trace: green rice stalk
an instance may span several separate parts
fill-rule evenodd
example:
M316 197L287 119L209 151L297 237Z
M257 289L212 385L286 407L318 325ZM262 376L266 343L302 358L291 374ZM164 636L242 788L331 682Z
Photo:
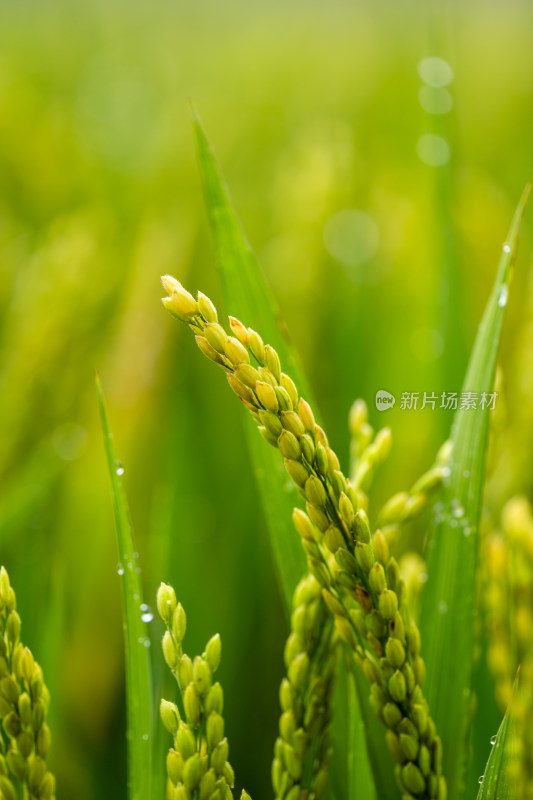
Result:
M368 510L368 489L378 467L387 457L391 447L392 435L388 427L379 430L376 435L368 420L368 410L366 404L362 399L357 399L351 407L349 416L350 442L350 482L357 494L359 507ZM378 514L378 523L381 531L387 538L389 545L393 543L402 525L414 519L427 509L435 495L442 486L447 470L446 462L449 454L450 443L446 441L439 451L434 466L420 477L413 485L410 490L397 493L386 502Z
M314 800L321 800L326 790L332 753L330 732L332 700L338 648L332 620L321 594L321 586L312 575L308 574L299 583L294 592L290 634L287 640L284 654L286 673L280 685L280 700L281 712L278 737L275 744L272 768L272 781L276 800L299 800L304 797Z
M15 800L18 796L15 785L22 785L25 800L55 800L55 777L47 768L46 760L51 745L51 735L46 720L50 699L48 690L44 682L42 670L28 647L24 647L20 640L21 621L16 609L16 596L3 565L0 570L0 711L3 735L0 739L0 797L4 800Z
M358 398L353 404L349 413L350 449L350 483L358 495L359 506L366 508L368 503L367 493L378 466L385 460L389 453L392 438L390 428L387 427L380 429L376 435L373 428L368 421L368 409L364 400Z
M427 578L427 564L424 558L416 551L406 551L399 559L399 568L401 577L405 584L405 593L407 605L413 618L417 624L420 617L421 604L423 591Z
M184 713L182 718L176 703L161 699L160 710L162 722L173 738L173 747L169 749L167 756L167 777L166 800L233 800L234 772L228 760L229 745L224 733L223 704L223 691L219 682L212 681L221 659L221 641L218 633L210 639L203 654L192 659L184 652L182 644L185 635L187 622L184 609L176 600L175 592L172 586L162 583L157 594L157 610L167 628L162 641L163 655L178 684ZM240 800L250 800L249 795L243 789Z
M280 451L286 469L306 503L307 514L295 508L293 519L306 552L310 571L322 588L322 593L340 636L355 652L357 662L372 685L371 697L374 710L387 728L386 742L396 763L396 778L406 798L445 800L446 784L442 774L442 747L422 691L426 668L420 654L420 636L406 606L404 586L395 560L389 557L387 541L380 531L371 534L366 513L358 507L357 493L340 469L339 459L329 445L326 434L315 422L312 408L299 394L291 378L283 372L277 352L263 341L258 333L245 327L239 320L229 318L233 336L229 336L218 322L217 312L209 298L199 292L197 300L174 278L166 275L162 280L168 295L162 302L172 314L189 325L202 352L224 370L231 387L251 414L265 440Z
M438 453L434 465L419 478L415 482L409 490L397 493L390 498L382 507L378 515L378 523L390 546L394 543L402 526L416 518L429 508L435 497L442 487L449 470L447 463L451 446L450 441L446 441Z

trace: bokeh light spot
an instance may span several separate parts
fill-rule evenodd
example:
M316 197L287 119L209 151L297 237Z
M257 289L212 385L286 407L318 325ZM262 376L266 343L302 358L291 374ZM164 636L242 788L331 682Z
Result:
M453 80L454 75L452 67L444 59L437 57L428 57L421 60L418 65L418 72L420 77L424 83L431 87L443 87L449 85Z
M370 261L376 254L379 244L379 230L377 224L368 213L355 209L343 209L332 216L327 222L324 229L324 244L329 254L337 261L343 265L350 268L356 267Z
M421 87L418 94L419 103L425 112L432 115L442 115L448 113L453 108L453 99L450 93L447 89L440 87L426 86Z
M446 164L450 159L450 147L448 143L443 137L433 134L424 134L419 139L417 143L417 152L418 156L422 162L429 166L436 167Z
M61 459L68 461L72 461L78 458L81 454L85 446L87 438L87 434L84 428L74 423L66 423L59 426L54 430L52 438L54 449Z

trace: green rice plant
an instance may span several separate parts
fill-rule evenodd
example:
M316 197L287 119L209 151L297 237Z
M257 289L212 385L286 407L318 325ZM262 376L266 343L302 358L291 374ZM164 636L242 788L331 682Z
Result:
M304 791L311 798L321 799L326 791L332 754L330 733L332 698L338 653L331 619L322 595L320 584L312 574L308 574L299 583L294 593L291 620L291 632L286 643L284 657L287 672L281 683L279 696L281 712L278 737L275 743L272 767L272 780L275 796L281 800L285 797L297 800Z
M166 760L167 768L166 800L189 800L193 797L203 800L232 800L235 780L234 772L228 760L229 747L227 739L224 735L223 702L223 691L219 682L213 683L213 676L219 666L221 657L221 641L218 633L208 641L204 653L193 660L184 652L182 644L186 630L186 616L183 608L176 600L175 592L172 586L162 583L157 593L157 606L159 614L166 627L162 642L163 655L178 684L184 715L183 719L175 703L162 699L160 706L161 719L168 732L173 736L174 747L169 749ZM240 800L250 800L249 795L243 789Z
M47 768L47 759L51 742L51 733L46 721L50 698L48 690L44 682L42 670L28 647L23 646L20 639L21 621L16 609L16 595L10 584L8 573L2 565L0 573L0 714L2 718L2 730L0 734L0 797L4 800L15 800L19 796L18 787L22 788L24 800L55 800L55 777Z
M442 746L422 691L425 680L425 666L420 654L420 635L405 604L404 589L396 560L390 557L386 540L380 530L371 535L367 514L358 505L357 493L340 469L340 463L322 428L317 425L310 405L300 396L292 379L282 371L279 356L270 344L265 345L260 335L232 316L229 323L234 336L227 334L211 301L200 292L196 301L173 277L165 276L162 280L169 296L163 299L164 306L176 317L190 326L201 352L225 371L230 386L251 414L262 437L280 452L286 470L306 504L306 514L299 507L294 509L293 520L306 552L310 572L322 588L322 596L334 620L338 634L353 651L358 665L371 685L371 704L385 726L387 747L396 763L396 778L403 792L419 796L445 798L447 788L441 772ZM309 668L307 655L301 653L304 676ZM298 786L302 771L296 770L293 782Z

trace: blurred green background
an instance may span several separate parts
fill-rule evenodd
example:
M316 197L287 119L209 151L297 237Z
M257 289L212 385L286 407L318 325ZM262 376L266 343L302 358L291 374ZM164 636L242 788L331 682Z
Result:
M393 426L395 445L374 492L376 506L428 468L451 423L452 411L400 409L401 392L457 392L515 203L532 171L533 77L533 8L527 2L293 2L71 1L6 0L0 7L0 554L17 592L25 639L42 663L52 695L53 758L60 798L126 797L125 728L121 607L111 500L94 389L94 368L101 374L118 452L123 462L147 596L153 604L160 579L173 583L189 617L188 652L200 652L211 633L222 634L227 727L236 775L256 800L270 796L269 764L277 723L277 685L282 673L282 642L287 628L242 431L243 410L182 328L160 306L160 274L172 273L192 291L199 289L222 301L197 174L187 101L196 104L230 185L235 203L281 308L318 400L332 443L347 466L349 406L358 395L368 400L373 424ZM531 212L527 214L503 342L501 396L496 417L503 437L494 464L488 510L496 512L512 490L531 490L533 301L530 289ZM155 677L170 695L157 645L162 628L151 623ZM378 389L390 390L399 399L393 411L379 414L372 403Z

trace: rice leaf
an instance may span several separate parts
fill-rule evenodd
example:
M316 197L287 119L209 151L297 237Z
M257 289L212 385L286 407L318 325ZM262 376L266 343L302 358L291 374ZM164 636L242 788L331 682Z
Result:
M380 797L387 797L391 800L399 794L394 778L393 769L383 744L383 728L375 716L369 707L368 698L368 686L364 685L364 695L370 714L366 717L360 701L356 679L357 673L350 669L351 658L347 658L348 702L348 792L346 797L364 800L376 800ZM383 773L379 770L372 773L371 758L371 753L378 750L387 758L387 763L383 763L384 768ZM372 749L369 745L374 728L380 739L378 746ZM376 723L375 727L367 724L370 719Z
M483 775L480 779L480 788L477 795L477 800L514 800L516 793L515 782L510 773L509 766L509 746L513 733L511 708L508 708L498 731L495 741L491 740L493 746ZM517 679L513 689L513 699L517 688Z
M197 116L193 114L193 124L205 200L227 307L245 324L254 328L277 350L285 370L291 374L303 396L312 401L306 381L293 349L280 331L280 317L250 245L234 210L215 156ZM306 559L292 524L292 510L299 501L298 495L288 480L278 454L260 439L253 421L246 418L246 436L266 518L283 593L289 608L295 586L306 570Z
M351 800L377 800L377 796L394 798L395 794L387 795L376 792L367 746L367 731L359 705L352 658L348 651L340 661L333 701L334 724L332 731L332 743L333 755L332 759L331 790L335 798L351 798ZM394 787L394 779L389 756L386 770L391 778ZM383 751L383 727L380 729L380 744ZM368 696L368 683L365 687Z
M498 730L501 720L501 712L497 705L495 681L488 664L488 647L486 622L484 619L482 632L478 642L477 662L474 667L473 678L476 694L480 701L476 705L476 712L472 723L469 747L470 757L466 774L466 787L475 786L479 776L487 772L485 767L490 750L489 735Z
M117 535L124 613L127 728L128 750L128 796L130 800L144 800L152 796L152 745L153 701L149 641L143 614L148 614L148 609L143 603L138 566L138 557L134 546L132 527L121 477L124 472L115 456L101 384L97 376L96 385L104 440L113 493L116 531Z
M235 211L215 156L197 116L193 113L193 124L205 200L227 307L244 323L260 331L266 341L277 350L284 368L294 380L301 394L317 409L295 350L286 337L282 320L254 254ZM278 453L266 445L257 434L256 427L248 415L245 420L247 441L259 489L286 606L290 610L293 590L303 573L307 570L306 559L292 524L292 509L301 502L299 496L289 483ZM348 679L337 686L335 707L348 710L345 716L336 715L333 724L335 741L347 741L352 730L360 733L361 721L357 706L348 699ZM371 770L365 748L357 753L357 792L349 795L354 798L374 798L375 792ZM349 779L345 760L337 760L332 777L333 792L337 794L340 786L346 785ZM392 766L389 762L388 767L392 775Z
M427 667L427 695L432 715L443 742L444 768L450 798L463 797L466 754L466 740L470 716L473 661L473 628L475 605L475 576L478 553L478 532L484 475L489 408L462 408L456 412L451 436L453 447L449 461L449 475L444 488L442 504L438 511L429 544L428 565L428 580L423 600L421 626L423 653ZM479 328L462 391L489 395L493 390L498 350L512 266L516 252L519 226L529 191L526 187L514 216L507 241L504 246L495 283Z

